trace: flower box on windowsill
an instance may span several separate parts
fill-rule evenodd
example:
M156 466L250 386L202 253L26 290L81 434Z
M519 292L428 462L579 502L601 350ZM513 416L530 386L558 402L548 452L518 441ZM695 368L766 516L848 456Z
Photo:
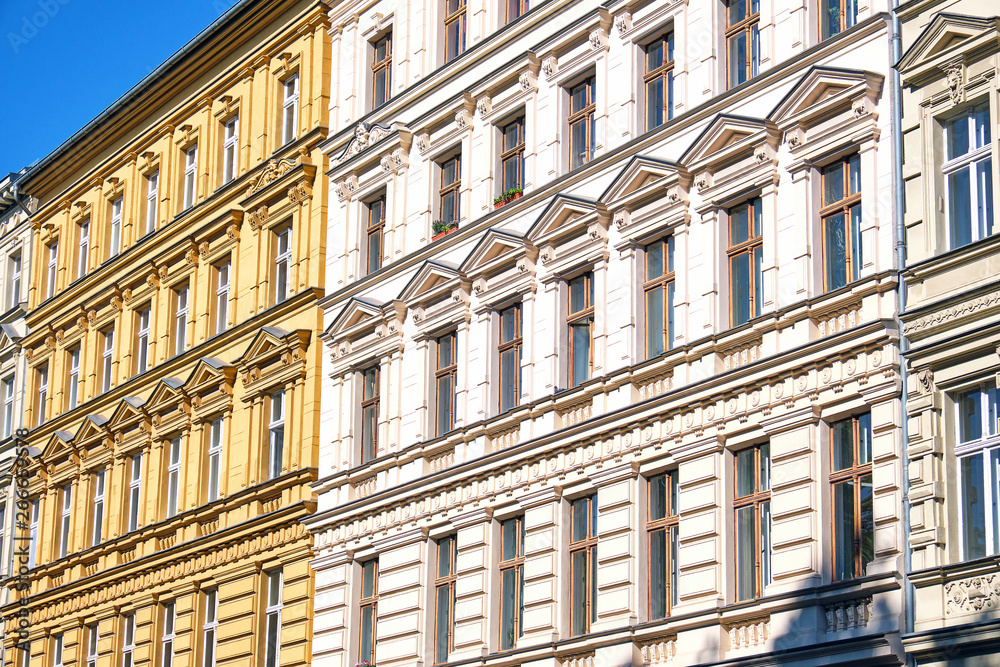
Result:
M445 223L435 222L432 227L433 235L431 240L435 241L457 230L458 226L458 222Z
M494 199L494 210L498 209L510 202L518 199L523 196L523 191L519 189L512 189L502 194L501 196Z

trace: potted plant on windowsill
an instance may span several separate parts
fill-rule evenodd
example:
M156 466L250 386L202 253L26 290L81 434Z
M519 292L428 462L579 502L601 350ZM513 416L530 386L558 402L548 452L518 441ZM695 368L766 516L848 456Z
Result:
M458 228L458 220L452 220L448 221L436 221L432 223L432 229L433 235L431 240L435 241L457 230Z
M494 199L494 210L499 208L510 202L520 198L523 194L523 189L519 187L511 188L505 191L499 196Z

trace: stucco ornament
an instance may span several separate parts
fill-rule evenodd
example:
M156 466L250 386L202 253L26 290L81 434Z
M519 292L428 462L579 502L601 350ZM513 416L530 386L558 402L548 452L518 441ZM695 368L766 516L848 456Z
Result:
M341 156L334 161L335 164L342 162L359 153L389 135L389 128L378 125L370 125L364 122L359 122L355 127L354 136L347 148Z
M989 574L984 576L974 577L949 583L945 585L946 611L949 614L979 612L998 609L1000 605L1000 574Z
M249 196L265 187L269 184L287 173L293 169L295 165L294 161L288 159L276 160L272 159L266 165L264 169L248 188L245 196Z
M952 62L944 66L949 93L950 98L953 105L961 103L964 99L965 86L964 75L964 68L961 62Z

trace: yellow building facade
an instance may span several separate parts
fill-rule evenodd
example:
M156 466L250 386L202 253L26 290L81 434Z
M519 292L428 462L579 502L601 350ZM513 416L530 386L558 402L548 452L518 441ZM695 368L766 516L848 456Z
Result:
M321 315L317 306L325 271L326 187L320 187L329 102L329 27L320 1L243 0L24 176L22 188L37 199L27 335L21 342L28 360L24 419L35 454L27 471L30 483L17 538L30 566L30 590L4 608L6 660L30 667L70 664L85 666L302 665L311 660L311 536L300 520L312 511L319 441L319 391L322 345L315 340ZM28 643L18 645L18 614L28 608Z

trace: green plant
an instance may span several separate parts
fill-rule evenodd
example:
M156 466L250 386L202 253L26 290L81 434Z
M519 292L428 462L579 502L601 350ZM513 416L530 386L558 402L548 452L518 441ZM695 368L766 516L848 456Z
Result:
M439 234L448 231L457 227L459 222L453 220L451 221L436 221L432 223L432 230L434 234Z
M523 189L519 187L515 187L507 190L494 199L494 204L506 203L506 202L510 201L523 192Z

